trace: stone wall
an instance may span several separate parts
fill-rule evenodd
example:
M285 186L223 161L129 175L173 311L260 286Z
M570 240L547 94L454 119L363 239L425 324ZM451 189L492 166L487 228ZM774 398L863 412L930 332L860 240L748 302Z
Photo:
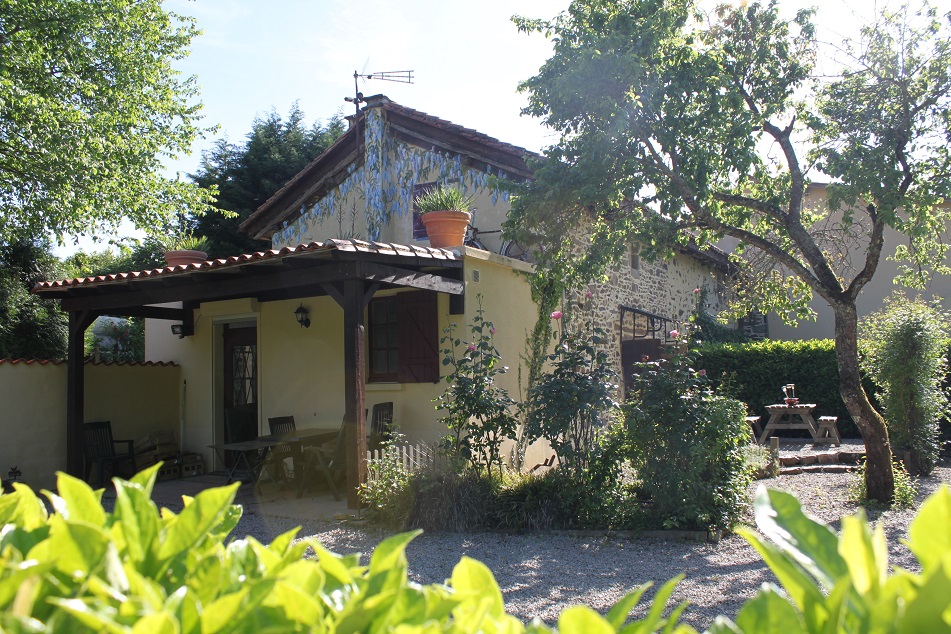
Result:
M586 318L590 317L593 323L601 325L612 337L612 344L608 348L610 359L619 377L621 372L621 352L620 343L622 339L621 306L639 310L670 320L672 329L686 321L695 311L699 297L694 289L706 288L706 312L715 315L725 308L728 298L722 272L690 255L678 253L670 260L651 262L629 252L627 258L610 268L606 282L590 284L586 290L591 293L591 298L585 302Z

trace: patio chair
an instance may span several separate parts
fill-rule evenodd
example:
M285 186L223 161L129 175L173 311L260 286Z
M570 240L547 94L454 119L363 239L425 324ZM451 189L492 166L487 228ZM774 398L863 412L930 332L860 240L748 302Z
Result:
M392 434L393 408L393 402L384 402L373 405L368 446L368 450L372 451L381 449L384 443L390 439Z
M347 461L345 435L345 426L343 423L331 448L326 445L314 447L309 452L301 474L298 487L297 498L301 497L308 481L308 477L314 472L322 474L336 501L340 499L340 494L337 487L337 481L341 475L345 474Z
M279 476L286 477L286 473L284 467L284 463L287 458L291 458L295 469L298 468L299 451L295 451L293 447L289 443L274 447L271 451L269 458L275 469L271 471ZM296 431L296 423L293 416L268 417L269 430L271 435L280 434L286 434Z
M130 477L136 473L135 455L133 447L133 440L117 440L113 438L110 420L84 423L84 439L85 475L88 482L94 464L99 466L97 487L102 488L106 483L105 470L107 465L111 467L114 475L118 464L131 465L131 471L127 470L122 474ZM116 451L116 444L126 444L126 449L120 452Z

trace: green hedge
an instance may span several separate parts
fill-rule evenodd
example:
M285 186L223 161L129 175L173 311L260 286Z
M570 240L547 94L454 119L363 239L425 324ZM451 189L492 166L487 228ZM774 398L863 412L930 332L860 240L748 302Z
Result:
M723 344L702 347L695 367L704 369L716 385L727 384L730 394L747 404L750 414L767 417L765 406L782 402L781 386L794 383L801 403L817 403L816 415L838 416L838 426L842 436L856 438L860 435L839 394L839 380L834 341L830 339L803 341L767 341L743 344ZM874 404L875 385L866 377L865 388Z

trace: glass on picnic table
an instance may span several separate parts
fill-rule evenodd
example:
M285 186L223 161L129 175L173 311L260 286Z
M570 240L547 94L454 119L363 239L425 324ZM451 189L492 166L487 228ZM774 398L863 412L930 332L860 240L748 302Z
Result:
M795 395L795 384L787 384L782 387L782 391L784 395L784 401L786 405L793 405L798 404L799 400Z

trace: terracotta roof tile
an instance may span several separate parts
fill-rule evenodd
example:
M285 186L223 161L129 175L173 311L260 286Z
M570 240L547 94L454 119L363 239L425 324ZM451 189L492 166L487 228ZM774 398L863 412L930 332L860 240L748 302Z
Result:
M213 270L267 260L323 251L335 250L349 252L376 253L420 258L419 257L447 260L460 260L461 256L450 250L427 247L408 246L380 243L374 243L350 239L332 239L321 242L317 241L295 246L287 246L278 250L274 249L210 260L199 263L141 271L55 281L46 281L36 284L32 290L61 289L108 283L121 283L127 280L156 278L197 271Z
M526 156L541 157L536 153L522 147L507 143L473 129L452 122L396 103L388 101L381 106L384 110L402 115L470 140L510 154L521 162Z
M178 363L165 361L121 362L92 361L88 359L84 361L84 365L111 366L129 366L158 367L178 367ZM66 360L58 359L32 359L18 358L14 359L0 358L0 365L62 365L66 363Z

